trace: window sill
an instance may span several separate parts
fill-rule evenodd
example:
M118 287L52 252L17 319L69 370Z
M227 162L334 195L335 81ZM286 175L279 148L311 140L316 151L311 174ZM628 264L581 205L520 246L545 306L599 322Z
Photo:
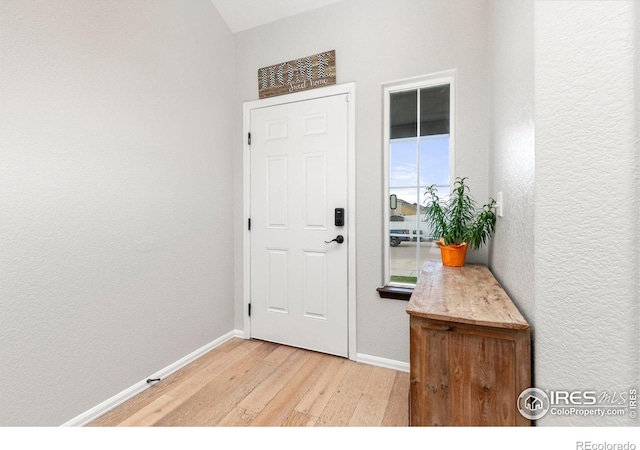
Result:
M401 287L385 285L385 286L377 288L380 297L383 298L408 301L413 293L413 288Z

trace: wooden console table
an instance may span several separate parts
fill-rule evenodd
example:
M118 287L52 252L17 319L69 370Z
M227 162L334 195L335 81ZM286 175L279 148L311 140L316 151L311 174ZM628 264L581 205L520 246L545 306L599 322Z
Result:
M521 392L531 386L530 326L485 265L470 264L460 267L446 267L439 262L429 261L424 265L407 308L410 319L410 426L527 426L531 423L517 411L517 399Z

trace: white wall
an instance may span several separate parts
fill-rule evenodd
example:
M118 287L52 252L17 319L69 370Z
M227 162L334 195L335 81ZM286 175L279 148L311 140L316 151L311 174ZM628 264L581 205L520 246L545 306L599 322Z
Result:
M382 127L382 83L457 68L457 121L456 174L469 177L473 191L479 201L488 198L487 5L485 1L345 0L336 4L251 30L236 35L236 70L238 82L234 118L235 125L234 176L236 205L242 205L242 102L258 99L257 70L262 67L327 50L336 50L338 83L355 81L357 96L356 122L357 180L357 352L365 354L408 362L408 318L406 311L407 302L379 298L376 288L383 283ZM235 247L236 262L235 269L236 328L242 328L242 307L242 211L238 208L235 213L236 226ZM478 254L470 255L472 261L488 261L486 248Z
M639 4L631 2L546 2L494 0L491 8L492 104L491 169L492 191L504 190L506 214L499 222L491 247L490 267L533 326L534 346L534 385L547 390L627 390L640 384L639 364L638 265L638 176L638 60ZM537 423L541 425L634 425L628 417L602 418L561 417L548 415ZM632 14L635 6L635 31Z
M637 117L634 113L634 71L638 70L637 52L634 59L634 1L556 1L534 3L535 209L534 243L535 265L536 385L549 389L625 391L640 386L638 358L638 227L638 174ZM628 425L635 423L626 416L601 418L559 417L547 416L538 422L543 425Z
M637 293L636 308L640 310L640 68L640 29L640 3L634 2L635 12L634 30L635 36L634 73L635 123L636 125L635 130L636 174L635 182L636 188L636 202L635 221L636 239L635 266L637 271L635 292ZM637 358L636 367L640 367L640 325L635 330L638 351ZM640 311L638 311L638 322L640 322Z
M233 248L228 217L233 209L231 131L233 37L209 0L167 1L59 0L0 1L0 425L60 425L233 329L233 267L227 263Z
M495 234L490 244L490 269L532 327L535 336L534 265L534 185L535 167L533 58L533 0L493 0L490 24L491 100L490 183L490 193L495 196L498 191L503 191L503 216L497 219Z
M637 293L636 302L636 309L640 308L640 207L640 68L640 29L640 3L635 2L635 21L634 25L635 39L634 72L635 78L634 87L635 109L635 121L636 125L635 129L636 175L635 181L636 189L636 202L635 221L636 239L635 266L637 271L635 292ZM638 351L636 357L635 367L640 367L640 326L634 328L635 332ZM637 311L638 321L640 323L640 311Z

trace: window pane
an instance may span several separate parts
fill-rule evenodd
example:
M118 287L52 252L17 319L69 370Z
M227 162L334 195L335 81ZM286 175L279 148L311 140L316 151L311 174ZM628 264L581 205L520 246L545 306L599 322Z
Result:
M449 135L440 135L420 138L420 185L427 186L434 184L439 185L450 185L450 180Z
M396 285L415 285L420 270L426 260L440 260L439 246L434 242L435 238L424 220L425 205L428 199L426 195L426 186L434 184L438 187L440 196L444 201L450 194L450 85L442 85L391 93L388 98L390 116L387 123L389 127L389 191L388 195L393 195L395 208L388 211L389 235L390 246L388 252L389 282Z
M444 85L427 88L420 89L420 136L426 136L444 134L450 134L450 102L449 98L450 92L450 85Z
M407 137L417 137L417 91L412 91L400 92L390 94L390 138L393 139Z
M397 199L397 206L395 210L390 210L390 216L396 215L397 216L416 216L417 203L421 201L422 192L418 193L418 187L406 188L398 189L396 188L390 189L390 195L395 195Z
M426 204L429 199L426 194L426 186L421 186L419 191L421 202L419 224L420 231L418 240L419 244L417 266L420 271L426 260L440 261L441 257L439 245L437 243L438 237L434 236L432 231L425 221L424 214L425 216ZM438 193L441 199L445 199L449 197L450 191L449 186L438 186Z
M417 245L415 240L420 216L417 211L418 205L418 192L417 188L403 189L390 189L390 194L397 197L397 207L389 212L389 232L390 244L389 255L391 282L415 284L417 277Z
M437 189L438 196L440 200L444 202L448 201L451 191L450 185L436 185ZM422 209L423 213L426 207L426 204L429 199L426 194L426 190L427 186L421 186L419 189L421 205Z
M389 167L389 183L390 187L397 187L416 186L418 183L417 158L417 138L409 138L405 139L399 139L390 141L389 150L389 156L390 160Z

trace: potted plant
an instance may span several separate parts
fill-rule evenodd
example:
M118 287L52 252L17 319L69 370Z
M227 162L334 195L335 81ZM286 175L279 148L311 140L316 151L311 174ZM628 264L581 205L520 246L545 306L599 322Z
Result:
M477 250L484 245L495 230L496 216L493 210L496 204L495 200L491 197L489 202L478 209L475 201L469 193L469 188L466 182L467 178L458 177L454 184L454 188L448 200L444 201L440 199L435 185L427 186L425 195L429 196L426 206L425 219L432 231L435 240L439 239L442 261L443 265L460 267L464 265L467 248L470 247Z

